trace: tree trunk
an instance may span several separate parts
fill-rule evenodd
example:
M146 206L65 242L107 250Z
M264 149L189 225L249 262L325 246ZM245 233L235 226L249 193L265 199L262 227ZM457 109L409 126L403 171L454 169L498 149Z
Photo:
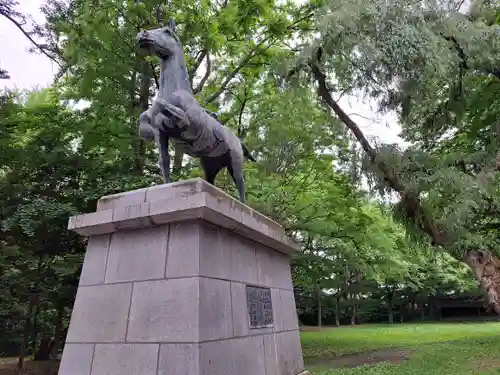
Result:
M331 96L326 74L320 70L319 60L323 51L319 47L309 64L309 65L318 84L317 91L319 95L329 107L354 135L373 165L382 173L386 185L400 195L402 208L408 217L413 218L420 229L430 236L432 245L447 248L454 245L453 240L440 227L432 215L426 211L422 204L420 196L407 187L405 182L395 169L380 157L378 151L372 146L359 127ZM489 252L484 250L476 250L468 252L463 261L469 265L486 294L491 305L496 313L500 315L500 260ZM497 170L500 168L497 163Z
M38 349L34 356L34 360L37 361L46 361L50 360L50 352L51 338L48 336L43 336L40 342L40 344Z
M65 309L62 303L58 308L57 318L56 319L54 331L54 338L50 350L51 361L52 363L51 368L53 373L55 374L57 369L57 353L59 349L61 340L60 341L63 324Z
M18 371L22 371L24 367L24 363L26 352L27 347L28 349L29 341L29 337L31 322L33 311L34 306L38 299L36 295L32 295L29 299L28 309L25 320L23 330L23 341L20 349L18 363Z
M340 325L340 297L336 297L336 301L335 318L335 323L338 328Z
M390 290L387 294L388 312L388 318L389 324L393 324L394 323L393 304L393 299L394 293L391 291Z
M400 307L400 323L403 324L404 322L404 318L406 303L403 298L403 300Z
M472 251L467 254L464 262L468 264L477 280L479 280L480 284L487 296L489 302L497 314L500 314L500 259L494 256L488 251L481 250L477 251Z
M147 63L143 62L141 69L141 77L139 93L139 108L141 112L146 111L149 107L150 86L152 74L151 70ZM145 148L144 141L137 136L132 141L132 146L134 154L134 158L133 173L136 175L142 175L144 171L144 162ZM133 104L135 101L135 91L131 99ZM135 82L135 75L133 80Z
M420 309L420 313L421 321L425 321L425 304L426 298L424 297L421 298Z
M318 281L317 286L317 293L318 311L318 327L321 327L322 325L322 295L320 286Z
M36 305L35 311L33 317L32 338L32 343L31 349L32 347L32 353L36 353L36 346L38 338L39 328L38 319L40 311L40 305L39 300L37 300Z
M356 302L355 295L352 295L352 306L351 313L352 311L351 318L351 325L355 325L356 323L356 312L357 314L356 307Z

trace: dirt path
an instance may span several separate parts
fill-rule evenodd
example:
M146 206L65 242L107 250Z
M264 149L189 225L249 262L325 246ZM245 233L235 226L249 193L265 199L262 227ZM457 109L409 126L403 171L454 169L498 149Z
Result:
M386 362L396 363L401 362L410 358L410 350L406 349L382 349L380 350L376 350L356 353L348 354L332 358L315 358L307 361L307 366L327 366L333 368L355 368L364 365L368 365Z

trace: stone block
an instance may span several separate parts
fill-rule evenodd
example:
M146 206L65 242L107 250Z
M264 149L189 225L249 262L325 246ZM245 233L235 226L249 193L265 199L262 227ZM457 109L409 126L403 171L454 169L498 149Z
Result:
M132 283L107 285L91 286L85 286L79 287L73 309L70 326L69 327L66 342L71 343L107 342L124 341L125 339L128 315L132 290Z
M90 375L91 371L92 361L94 353L94 344L73 344L67 343L64 347L64 351L59 368L58 375Z
M159 347L159 344L96 344L94 357L91 375L157 375L157 371Z
M106 234L114 232L116 230L115 225L113 221L113 212L112 208L107 210L94 212L70 217L68 224L68 230L74 230L79 234L84 236Z
M250 329L249 322L249 318L247 304L246 285L238 282L231 282L231 295L233 322L234 328L233 335L238 337L251 335L265 333L269 333L273 331L273 327L263 328L256 328ZM272 293L271 297L273 306L273 313L276 314L276 310L275 306L280 305L279 300L279 293L276 289L276 296ZM274 327L276 324L276 315L274 317Z
M292 290L293 286L289 262L289 256L283 254L264 246L256 246L256 255L259 284L264 286Z
M304 370L304 366L301 346L299 332L298 330L294 331L288 331L275 334L276 345L276 349L278 356L279 370L279 374L297 374Z
M281 303L281 309L283 317L283 330L289 331L290 330L298 330L298 324L297 313L293 291L285 290L281 289L279 291Z
M199 301L199 315L200 319L199 326L199 340L203 341L227 338L231 337L233 333L233 320L231 308L231 294L229 281L205 278L200 278Z
M218 228L214 225L207 223L203 223L201 227L200 255L200 275L204 276L227 279L233 281L239 281L254 284L258 284L257 270L257 266L253 242L223 228Z
M139 281L164 278L167 252L168 234L168 226L157 226L159 227L146 228L130 231L117 232L112 235L109 251L105 282L109 283L129 281Z
M251 336L230 340L230 344L232 348L232 353L234 357L236 371L232 374L257 375L265 374L265 356L263 342L263 336L257 335L259 336Z
M143 203L146 201L146 188L132 191L119 193L102 197L97 204L97 211L107 210L110 209L114 209L117 207L121 207Z
M112 233L120 229L133 229L143 227L150 224L155 225L172 223L184 220L202 219L219 227L230 229L261 244L287 254L293 254L300 250L298 245L285 236L284 230L281 226L217 188L199 178L103 197L99 202L97 212L83 215L78 215L70 218L68 228L84 236ZM149 213L147 208L149 204Z
M200 364L203 375L261 375L265 374L265 361L263 341L263 336L248 336L248 337L219 341L206 342L201 344Z
M199 275L199 267L200 259L199 255L200 243L200 228L201 222L193 220L179 223L174 223L170 224L168 251L166 266L166 278L195 276Z
M251 284L258 284L258 278L256 254L254 242L239 235L221 229L221 242L222 246L230 248L231 254L230 260L231 260L230 270L231 270L230 280Z
M200 368L200 344L165 344L160 346L160 350L158 370L158 375L201 375Z
M230 279L231 271L231 246L223 246L219 233L219 228L209 223L203 222L200 228L200 249L199 253L200 261L200 275L203 276L213 277L226 279Z
M277 346L275 334L267 334L263 336L264 353L265 367L266 369L265 374L270 375L279 375L283 374L279 372L279 364L277 352ZM289 375L295 375L294 373Z
M113 215L113 220L115 224L116 229L121 230L142 228L143 227L148 227L152 225L152 221L149 215L149 210L150 206L149 203L143 203L141 204L137 204L126 206L119 206L114 208Z
M201 192L201 185L199 180L193 180L189 181L180 181L167 184L158 185L152 186L147 189L146 196L146 202L156 201L174 198L179 197L186 197L191 196L197 193Z
M205 200L204 193L197 193L191 196L169 198L164 200L152 201L150 203L149 215L154 225L156 225L172 223L186 220L201 219L203 215L203 208Z
M227 196L207 194L205 192L205 205L203 213L203 217L208 221L215 224L220 227L228 229L235 229L241 221L242 215L240 202L233 199L228 199Z
M246 375L242 372L235 369L232 349L231 344L234 340L224 340L220 341L213 341L200 344L200 364L201 374L206 375Z
M105 235L93 236L89 238L81 274L80 276L79 285L85 286L88 285L96 285L104 283L108 252L111 235L106 233Z
M275 281L276 287L281 288L279 289L293 290L293 284L290 263L290 256L284 254L276 251L273 252L274 261L276 266L275 275Z
M281 298L280 294L280 290L272 287L271 292L271 296L273 307L273 317L274 321L273 330L275 332L280 332L285 330L284 321Z
M136 342L198 342L199 310L198 306L199 298L199 278L181 278L165 280L140 282L135 283L133 293L130 314L127 341Z

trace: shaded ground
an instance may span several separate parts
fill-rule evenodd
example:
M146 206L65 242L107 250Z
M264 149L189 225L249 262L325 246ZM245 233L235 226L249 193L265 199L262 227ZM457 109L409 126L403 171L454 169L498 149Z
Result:
M411 354L410 350L398 349L383 349L379 350L372 350L372 351L347 354L332 358L315 358L307 361L307 365L314 367L319 366L334 368L353 368L365 365L371 365L381 363L397 363L409 359Z
M24 375L57 375L57 368L54 370L52 369L50 361L36 361L38 362L27 360L25 363L25 367L23 372L21 374ZM17 358L0 358L0 375L18 375L20 374L17 370Z

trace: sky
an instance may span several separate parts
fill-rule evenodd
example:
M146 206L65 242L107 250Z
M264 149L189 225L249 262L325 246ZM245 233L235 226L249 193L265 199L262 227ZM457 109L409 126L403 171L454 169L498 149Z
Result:
M0 16L0 45L2 53L0 57L0 67L8 71L11 78L10 80L0 80L0 88L8 88L29 89L46 87L50 85L57 70L57 66L49 58L42 54L28 52L31 45L29 41L18 28L4 18ZM363 102L359 97L347 96L338 101L347 114L353 114L352 119L357 122L360 127L368 138L375 138L384 143L397 143L404 148L405 144L398 135L401 129L397 122L395 114L379 115L375 110L375 103ZM43 23L44 17L39 8L46 0L20 0L18 10L24 14L30 15L37 23Z

